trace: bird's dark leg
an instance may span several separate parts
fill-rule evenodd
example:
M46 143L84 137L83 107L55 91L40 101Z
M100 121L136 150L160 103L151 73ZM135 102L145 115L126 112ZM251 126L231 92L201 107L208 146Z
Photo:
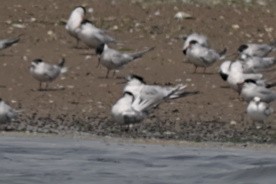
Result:
M197 68L196 64L195 66L194 64L195 68L193 73L196 73Z
M96 68L99 68L100 64L100 60L101 62L100 57L98 57L98 63Z
M108 77L110 70L108 68L107 71L105 78L109 78Z
M116 72L116 70L113 70L113 78L115 76Z
M206 67L204 67L204 69L203 73L206 73Z
M47 90L49 85L47 81L46 83L45 90Z
M76 44L75 48L79 48L79 40L80 39L76 38Z
M39 86L38 91L42 91L42 84L43 83L39 82Z

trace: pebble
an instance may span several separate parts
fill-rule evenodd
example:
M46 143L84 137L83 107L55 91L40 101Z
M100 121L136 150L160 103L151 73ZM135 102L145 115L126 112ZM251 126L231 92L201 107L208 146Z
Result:
M193 18L193 16L185 12L181 11L179 12L177 12L174 17L175 19L180 20Z

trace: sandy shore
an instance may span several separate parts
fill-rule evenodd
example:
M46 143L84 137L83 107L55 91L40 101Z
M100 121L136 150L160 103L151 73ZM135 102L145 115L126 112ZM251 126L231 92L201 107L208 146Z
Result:
M64 23L75 6L79 5L79 1L74 0L69 3L65 0L56 1L52 0L41 1L29 0L11 0L2 3L0 21L1 26L0 37L5 38L23 34L20 43L2 52L0 64L0 96L12 106L22 111L17 121L0 125L0 130L7 131L32 132L58 134L86 133L91 135L130 138L149 139L199 141L245 142L276 143L276 114L272 116L258 129L245 113L247 104L240 99L237 93L228 88L217 73L219 62L207 69L207 73L201 73L193 74L193 66L187 64L181 50L184 41L179 38L192 32L203 33L209 37L212 47L216 49L227 48L229 56L234 53L240 44L248 42L269 42L276 38L275 31L275 6L264 5L256 6L238 4L226 6L221 4L214 6L202 4L187 4L179 2L160 3L133 1L127 3L123 0L119 1L99 0L91 1L85 0L81 3L94 11L86 16L98 26L105 29L122 44L111 46L123 50L137 50L152 46L156 47L154 51L147 54L144 58L130 64L122 70L113 78L105 79L106 68L96 68L97 58L83 45L83 49L74 49L75 40L66 33ZM200 94L161 104L149 118L129 129L115 123L110 116L110 108L122 94L123 86L118 84L122 77L132 73L143 76L148 83L171 84L183 83L188 85L187 90L200 91ZM51 63L57 63L63 55L66 59L66 65L69 69L66 74L50 85L51 91L37 91L38 83L29 75L28 68L32 60L36 58L42 58ZM183 11L192 15L194 19L176 20L173 16L179 11ZM275 69L265 74L268 79L275 78Z

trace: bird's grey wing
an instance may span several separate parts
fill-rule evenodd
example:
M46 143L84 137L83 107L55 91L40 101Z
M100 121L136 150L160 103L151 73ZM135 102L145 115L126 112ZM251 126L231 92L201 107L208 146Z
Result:
M57 66L53 65L47 65L45 69L46 73L45 71L44 76L51 80L53 80L57 75L60 71L60 70Z
M139 112L141 112L147 114L149 110L153 108L154 107L159 104L159 100L158 102L155 98L148 98L148 96L138 96L135 100L132 105L133 109L134 109Z
M9 47L18 42L19 42L20 38L21 37L16 37L18 38L4 39L0 40L0 49L4 49Z
M115 50L112 54L111 59L114 64L119 67L124 65L133 60L133 58L127 54L116 51Z
M152 51L154 48L155 47L153 47L140 51L132 53L127 54L132 57L134 59L140 58L141 57L148 52Z
M105 44L115 42L115 39L110 36L105 32L107 31L102 30L98 28L97 27L97 31L96 31L94 36L96 36L94 37L103 43L107 43Z
M219 55L216 51L212 49L204 48L203 50L202 48L202 53L200 57L200 58L205 65L208 65L212 63L218 59L219 59Z
M257 92L264 96L268 96L274 99L275 98L276 100L276 93L266 88L259 88L258 87Z
M272 52L272 47L268 45L265 44L263 45L256 46L256 49L254 54L261 57L266 56L271 50Z

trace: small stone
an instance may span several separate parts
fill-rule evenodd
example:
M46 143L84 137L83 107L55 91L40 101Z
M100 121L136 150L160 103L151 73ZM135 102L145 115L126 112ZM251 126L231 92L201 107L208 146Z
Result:
M36 20L36 18L32 17L31 19L30 17L30 22L35 22Z
M232 27L232 28L236 30L240 28L241 27L237 24L233 24Z
M118 30L120 28L116 25L115 25L111 28L114 30Z
M92 56L88 55L86 57L85 55L85 60L88 60L92 58Z
M230 125L236 125L238 123L236 121L232 120L230 121Z
M160 11L159 10L155 12L154 15L156 16L160 16Z
M21 58L25 61L28 61L28 57L27 56L23 56L23 58Z
M174 17L175 19L180 20L193 18L192 15L189 14L185 12L181 11L182 12L177 12Z
M23 29L27 27L23 24L15 23L11 25L15 28Z
M89 8L88 11L89 13L93 13L94 11L94 9L93 8Z

